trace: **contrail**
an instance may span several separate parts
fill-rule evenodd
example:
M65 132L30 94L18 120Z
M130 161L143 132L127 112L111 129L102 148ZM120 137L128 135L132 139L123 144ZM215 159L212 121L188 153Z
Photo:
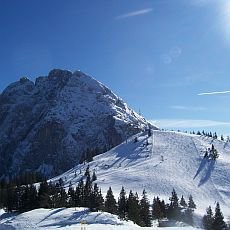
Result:
M212 95L221 94L225 94L230 93L230 91L218 91L214 92L209 92L199 93L198 96L207 95Z
M147 8L145 9L144 9L136 11L129 12L129 13L117 16L115 19L122 19L132 17L141 15L149 13L154 9L150 8Z

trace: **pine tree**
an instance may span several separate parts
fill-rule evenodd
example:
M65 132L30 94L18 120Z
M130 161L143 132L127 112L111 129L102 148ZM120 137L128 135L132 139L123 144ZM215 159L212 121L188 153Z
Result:
M210 153L211 151L211 158L214 160L216 160L219 156L218 152L215 148L213 144L212 143L211 149Z
M92 190L92 183L90 175L90 173L88 173L86 177L86 180L84 188L84 205L85 207L89 207L90 203L90 199Z
M60 191L60 207L67 207L67 202L68 196L63 186L62 188L61 186Z
M89 207L91 211L94 211L103 210L103 206L104 202L103 195L102 197L101 191L98 186L97 183L95 183L93 189L92 193L91 191L90 202Z
M97 179L97 177L95 171L94 169L92 177L92 181L96 181Z
M187 204L183 196L183 194L180 201L180 206L183 206L181 207L186 208L187 206Z
M90 211L97 211L96 206L97 206L96 204L97 200L96 198L97 194L99 191L97 184L95 183L92 190L90 194L89 200L89 204L88 206L90 209Z
M168 199L171 201L169 206L168 213L168 217L174 219L179 219L180 217L179 201L177 194L175 190L176 189L173 189L172 194L172 196Z
M12 199L13 205L13 209L16 211L23 212L23 208L25 207L25 203L29 204L28 203L27 196L26 197L24 196L25 192L27 192L28 187L26 188L25 186L21 186L17 185L14 190L13 196Z
M227 226L225 222L224 223L224 218L222 212L221 212L219 203L217 202L216 208L215 209L215 213L213 222L212 227L213 230L226 230Z
M218 138L216 131L213 135L213 138L216 139Z
M64 182L62 178L61 177L58 181L59 186L62 187L64 186Z
M144 190L143 189L142 197L140 201L140 220L141 218L140 226L147 227L151 227L151 220L150 205L148 200L146 191Z
M105 198L105 211L110 213L113 214L117 214L117 204L112 191L111 187L109 187L109 191L108 189L107 194Z
M167 203L166 205L164 200L162 200L161 203L161 210L164 218L167 217L166 213L167 205Z
M64 182L63 184L60 180L58 184L57 182L55 186L53 189L53 205L55 208L66 207L67 205L67 200L68 196L65 191L64 186Z
M8 184L6 190L6 199L5 203L6 209L8 212L11 212L16 209L17 208L15 208L18 202L16 201L20 199L20 194L18 193L17 192L15 188L12 184Z
M48 185L49 196L50 200L50 207L52 208L56 208L58 204L58 191L57 186L58 188L58 183L55 185L50 181Z
M135 223L139 225L140 225L140 213L139 200L137 192L135 195L134 195L131 189L129 195L127 202L127 215L128 219L133 221Z
M75 192L71 184L69 185L68 194L68 207L75 207Z
M85 175L86 177L91 175L90 174L89 166L88 164L84 175Z
M99 193L97 197L97 203L98 205L97 206L98 210L104 210L104 199L100 188Z
M36 187L32 184L29 186L29 201L30 199L29 210L31 210L36 209L38 206L38 195Z
M50 208L51 206L51 202L49 194L49 186L46 180L42 182L41 182L38 193L38 197L39 207L44 208Z
M118 215L122 220L126 219L127 215L127 202L126 193L124 188L123 185L118 199Z
M38 207L38 199L36 187L33 185L27 185L25 186L21 186L19 187L21 195L20 201L17 202L19 206L18 209L21 213L22 212L28 211L34 209Z
M153 200L152 211L152 215L153 219L158 219L158 220L163 218L164 216L164 211L165 207L164 202L162 203L159 198L160 197L155 198L155 196Z
M27 184L25 187L21 187L22 194L21 199L21 204L19 210L21 212L25 212L30 210L29 207L30 202L29 197L29 188Z
M190 195L189 198L188 204L188 208L192 209L192 210L196 209L196 204L194 203L192 195Z
M213 220L214 220L213 213L210 205L206 210L206 215L204 215L203 220L203 225L206 230L212 230Z
M219 156L218 151L215 149L213 153L213 159L216 160Z
M83 179L81 179L78 184L75 191L75 207L80 207L84 206L84 199L85 201L84 194L84 183Z
M0 184L0 208L1 210L4 206L5 195L5 191L3 190L5 190Z
M195 208L196 210L196 206L193 200L193 198L191 194L189 197L188 205L182 216L183 221L191 225L193 225L193 214Z

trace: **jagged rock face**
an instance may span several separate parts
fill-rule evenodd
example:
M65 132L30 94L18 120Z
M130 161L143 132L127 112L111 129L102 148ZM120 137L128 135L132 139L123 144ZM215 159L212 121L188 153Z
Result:
M34 83L26 78L23 78L7 87L0 96L0 176L12 175L28 171L39 171L49 176L53 176L66 170L77 164L82 154L88 149L96 148L101 149L109 149L125 140L128 137L146 128L150 125L147 121L132 110L118 97L114 94L106 87L94 79L86 75L79 71L73 73L69 71L56 69L51 71L47 77L38 77Z

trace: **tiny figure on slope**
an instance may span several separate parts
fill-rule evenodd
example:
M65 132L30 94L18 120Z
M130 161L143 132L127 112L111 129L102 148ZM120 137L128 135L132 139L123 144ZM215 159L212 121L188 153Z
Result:
M161 161L164 161L164 157L165 156L161 155Z

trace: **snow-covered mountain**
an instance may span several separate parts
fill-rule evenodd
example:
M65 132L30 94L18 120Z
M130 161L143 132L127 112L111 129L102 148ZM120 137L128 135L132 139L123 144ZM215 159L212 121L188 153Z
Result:
M149 137L147 132L140 133L128 139L127 143L125 142L105 153L95 157L93 161L89 163L91 171L96 170L97 182L105 196L110 185L117 198L123 185L127 193L131 189L141 195L144 188L147 191L149 198L153 200L153 196L159 196L169 203L168 198L174 188L180 198L182 194L187 199L191 193L197 206L196 215L204 215L206 209L210 204L214 209L217 201L219 202L226 218L230 216L230 143L202 136L174 132L158 131L153 131L153 135ZM70 182L74 185L83 177L87 164L83 164L75 167L60 176L53 179L55 181L61 177L65 182L67 188ZM210 148L213 143L219 154L219 158L215 160L211 160L204 157L206 149ZM137 136L138 142L134 141Z
M39 77L33 82L26 78L22 78L9 86L0 94L0 176L16 174L30 170L36 170L46 174L47 176L56 175L69 169L78 163L81 156L88 149L94 150L100 152L110 149L119 144L127 138L146 128L150 125L144 118L140 116L131 109L117 96L109 89L91 77L79 71L73 73L69 71L55 69L50 72L48 76Z

